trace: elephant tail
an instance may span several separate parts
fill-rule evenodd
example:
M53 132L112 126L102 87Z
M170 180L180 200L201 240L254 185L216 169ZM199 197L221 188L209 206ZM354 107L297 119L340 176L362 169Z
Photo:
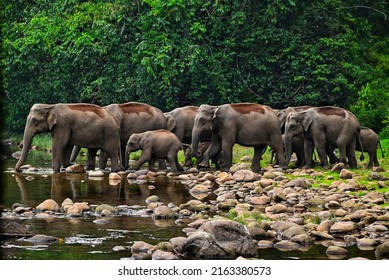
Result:
M358 132L357 138L358 140L356 141L359 141L359 144L361 148L361 154L360 159L362 162L365 158L364 154L364 150L361 139L360 138L360 129Z

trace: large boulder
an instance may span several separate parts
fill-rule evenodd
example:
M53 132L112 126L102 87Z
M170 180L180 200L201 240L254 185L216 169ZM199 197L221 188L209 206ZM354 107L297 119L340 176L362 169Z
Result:
M204 224L195 232L189 236L183 244L181 253L189 257L193 257L197 259L234 259L239 256L248 257L252 257L257 255L257 251L247 229L242 224L228 220L215 220L213 221L209 221Z

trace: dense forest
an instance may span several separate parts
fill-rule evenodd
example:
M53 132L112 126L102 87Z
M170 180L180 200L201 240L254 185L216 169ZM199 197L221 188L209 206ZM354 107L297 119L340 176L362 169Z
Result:
M306 104L313 105L333 105L349 109L357 115L362 125L371 127L385 137L389 136L389 7L388 2L376 0L311 0L307 1L289 0L119 0L115 1L43 0L1 0L2 43L1 56L3 85L2 98L3 125L7 133L21 133L30 107L35 103L85 102L103 105L133 101L145 102L166 111L185 105L218 104L240 102L252 102L266 104L276 108Z

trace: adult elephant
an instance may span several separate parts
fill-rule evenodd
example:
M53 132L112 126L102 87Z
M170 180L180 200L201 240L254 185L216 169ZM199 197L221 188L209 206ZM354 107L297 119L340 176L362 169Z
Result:
M304 144L306 168L311 168L313 165L312 155L313 157L314 148L316 148L321 164L324 168L329 168L327 156L330 156L330 147L338 147L340 156L339 161L346 164L348 158L348 163L351 168L357 168L357 163L355 155L356 141L360 128L359 120L350 112L342 108L330 106L324 106L322 107L313 107L300 112L293 112L288 115L285 126L286 163L289 164L292 147L292 138L298 136L304 135Z
M203 128L211 127L212 133L212 139L211 144L205 153L201 166L207 167L210 158L222 150L224 160L221 170L229 170L232 165L232 150L235 143L245 146L254 148L254 154L251 167L254 172L260 171L260 161L263 149L268 145L275 151L278 161L282 167L286 167L279 121L275 113L270 107L258 104L248 103L239 103L237 104L227 104L216 107L208 105L201 106L195 120L195 125L193 129L192 144L193 151L198 145L197 139L199 138L197 134Z
M166 129L167 126L165 117L160 109L144 103L134 102L127 102L129 103L117 104L111 104L105 107L110 112L117 118L120 128L120 149L123 169L128 169L128 161L125 160L125 151L127 142L132 134L161 129ZM105 166L107 159L106 155L104 153L100 159L102 162L101 166Z
M54 172L60 172L61 166L68 167L71 152L74 145L82 146L94 151L101 149L111 158L112 163L111 170L115 172L119 170L119 154L120 132L119 124L116 118L106 108L90 104L78 103L76 104L34 104L31 108L26 122L23 139L23 148L21 156L15 167L16 171L20 171L20 167L24 164L28 153L31 147L33 137L37 134L46 132L50 132L53 140L52 147L52 167Z
M194 120L198 111L199 107L197 106L186 106L184 107L180 107L173 110L169 112L164 113L165 118L167 123L167 130L168 130L175 134L182 143L191 144L193 125L194 127Z

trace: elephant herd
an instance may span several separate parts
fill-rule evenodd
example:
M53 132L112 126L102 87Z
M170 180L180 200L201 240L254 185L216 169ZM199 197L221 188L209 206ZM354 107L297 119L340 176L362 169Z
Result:
M27 118L24 132L22 153L15 167L19 172L27 157L34 135L48 131L52 136L52 167L54 172L60 172L60 168L69 166L75 159L81 147L88 148L87 170L95 169L96 152L101 149L99 169L105 169L109 157L111 161L111 172L129 169L129 153L142 149L142 153L134 168L138 169L147 161L150 170L154 170L154 166L157 160L160 168L166 167L166 160L174 173L183 170L177 158L178 151L183 148L185 152L185 165L191 165L193 156L197 159L197 165L202 168L208 168L210 160L216 165L217 169L228 171L232 165L232 153L234 144L255 148L251 167L254 172L260 171L260 161L266 148L270 147L276 158L274 163L285 169L290 163L292 152L297 156L296 167L312 168L315 148L321 164L325 169L335 162L343 162L353 168L357 167L355 150L369 152L369 168L378 164L376 152L379 142L377 134L369 128L361 128L358 120L352 113L342 108L329 106L318 107L302 106L277 110L264 105L249 103L226 104L218 106L205 105L180 107L166 113L157 108L147 104L136 102L130 102L121 104L113 104L103 107L96 105L83 103L67 104L33 104ZM337 148L339 155L334 154Z

